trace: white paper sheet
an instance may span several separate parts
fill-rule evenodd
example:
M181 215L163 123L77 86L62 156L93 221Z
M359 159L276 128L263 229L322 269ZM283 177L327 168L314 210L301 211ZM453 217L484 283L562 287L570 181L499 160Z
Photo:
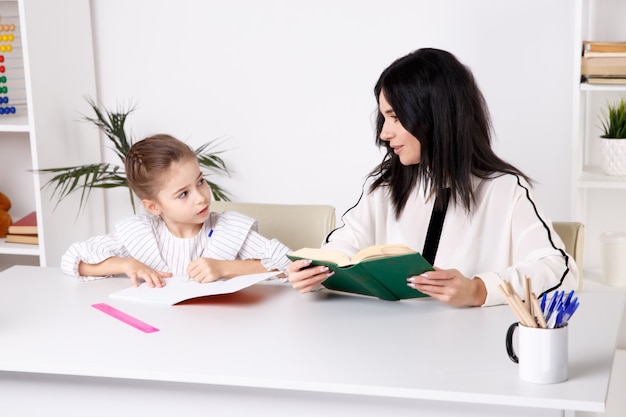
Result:
M278 273L277 271L264 273L245 275L240 276L229 279L220 280L209 283L200 283L187 277L177 276L165 279L166 285L160 288L151 288L145 282L136 287L130 287L120 291L110 294L110 298L114 298L171 305L190 299L205 296L232 293L253 285L274 276Z

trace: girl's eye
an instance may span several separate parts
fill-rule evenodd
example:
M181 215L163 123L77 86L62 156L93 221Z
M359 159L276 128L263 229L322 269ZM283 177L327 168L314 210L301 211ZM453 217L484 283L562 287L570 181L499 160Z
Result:
M198 185L204 185L206 182L207 181L203 178L202 178L198 181Z
M180 193L178 197L180 199L186 198L185 197L189 194L187 193L189 192L185 191L181 193Z

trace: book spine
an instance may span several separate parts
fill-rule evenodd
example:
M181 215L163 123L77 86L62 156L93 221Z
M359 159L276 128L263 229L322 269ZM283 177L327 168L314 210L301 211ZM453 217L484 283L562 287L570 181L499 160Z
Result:
M626 42L601 42L587 41L583 41L583 48L585 51L602 52L626 52Z
M583 57L581 64L581 74L590 76L594 75L615 76L626 76L626 57L589 58Z

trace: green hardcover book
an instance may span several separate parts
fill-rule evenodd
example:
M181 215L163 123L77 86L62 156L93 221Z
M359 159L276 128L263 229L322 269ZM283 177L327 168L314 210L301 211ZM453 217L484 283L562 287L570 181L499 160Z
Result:
M379 245L364 249L351 259L339 251L324 249L304 248L286 255L292 260L303 259L312 259L311 266L324 265L336 273L321 284L328 289L377 297L384 300L395 300L426 297L427 295L407 286L407 278L434 269L431 265L418 253L403 245Z

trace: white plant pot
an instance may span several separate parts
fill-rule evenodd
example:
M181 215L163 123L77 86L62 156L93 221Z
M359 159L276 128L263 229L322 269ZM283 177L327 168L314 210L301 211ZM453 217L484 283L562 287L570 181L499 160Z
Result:
M601 138L602 169L606 175L617 176L626 176L626 139L615 139Z

